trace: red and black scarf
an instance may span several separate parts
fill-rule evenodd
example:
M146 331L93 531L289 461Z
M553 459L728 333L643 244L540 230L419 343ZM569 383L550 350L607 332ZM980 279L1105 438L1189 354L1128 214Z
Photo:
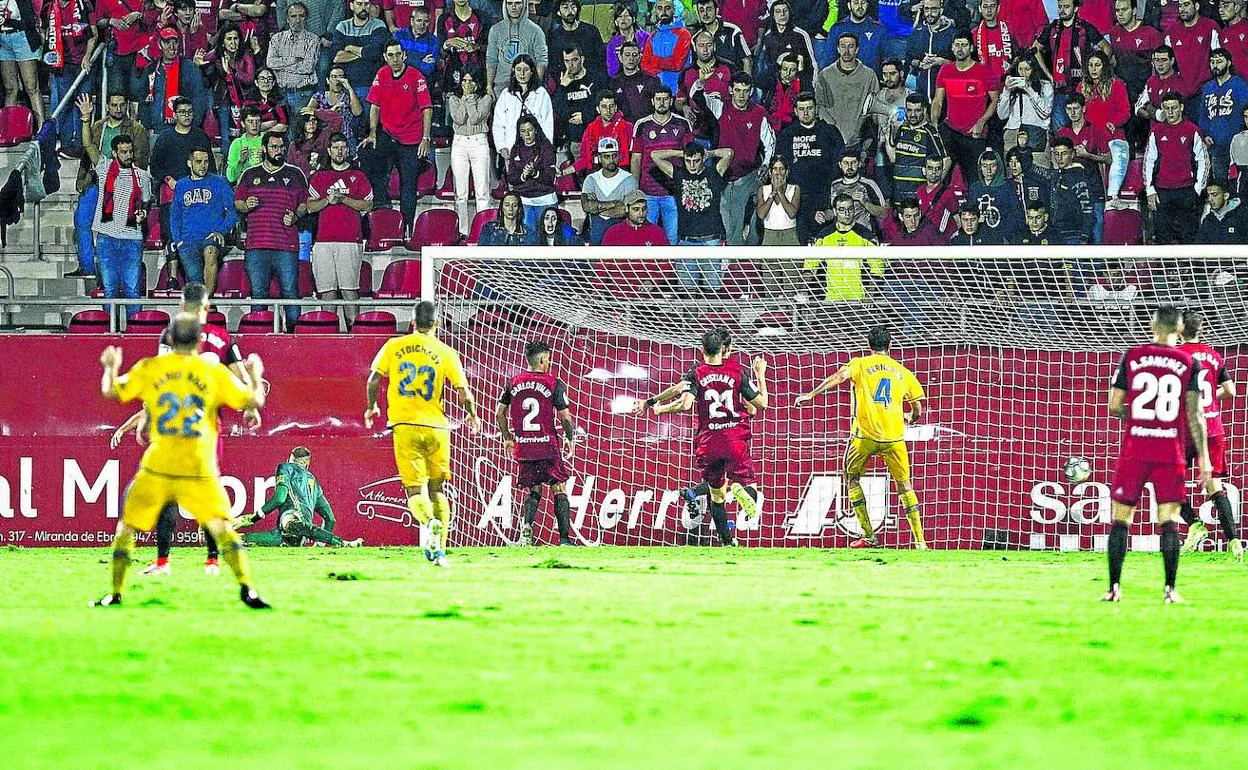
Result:
M82 8L79 0L71 0L68 9L62 9L59 0L54 0L49 4L44 62L54 69L62 69L65 64L65 36L81 34L84 28ZM64 15L68 10L68 20Z
M110 162L106 175L103 193L101 223L113 222L114 212L115 187L122 170L118 161L114 159ZM137 215L141 202L141 190L137 171L130 166L131 190L128 206L126 223L127 227L138 228Z

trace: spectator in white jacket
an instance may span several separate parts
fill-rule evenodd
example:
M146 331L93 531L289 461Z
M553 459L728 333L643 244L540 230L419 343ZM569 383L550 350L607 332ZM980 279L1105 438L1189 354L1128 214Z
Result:
M1034 155L1044 153L1047 147L1054 92L1053 84L1031 57L1025 57L1017 61L1006 76L997 109L997 116L1005 122L1004 143L1006 150L1025 144ZM1024 143L1019 137L1020 133L1027 135Z
M554 122L552 101L549 94L539 82L538 69L532 58L522 54L513 61L510 81L505 89L499 94L493 115L492 133L496 150L504 160L508 157L516 140L517 121L525 114L533 116L548 140L553 143Z

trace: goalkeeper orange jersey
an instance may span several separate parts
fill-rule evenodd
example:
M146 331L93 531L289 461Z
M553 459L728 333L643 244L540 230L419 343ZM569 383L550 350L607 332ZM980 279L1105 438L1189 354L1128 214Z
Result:
M466 386L467 382L459 356L454 349L427 333L417 332L389 340L378 353L371 365L371 370L388 377L387 419L389 427L399 424L416 425L444 429L449 426L442 402L444 387L458 388Z
M905 425L903 403L923 399L924 392L917 378L904 365L885 354L876 354L855 358L847 364L853 385L852 410L852 433L855 438L868 438L882 442L901 441L904 437Z
M222 363L207 361L199 355L173 353L139 360L130 370L115 381L114 391L122 402L141 399L148 418L150 441L141 461L141 468L163 475L185 477L216 477L219 473L217 458L218 410L223 406L241 410L253 405L252 395Z

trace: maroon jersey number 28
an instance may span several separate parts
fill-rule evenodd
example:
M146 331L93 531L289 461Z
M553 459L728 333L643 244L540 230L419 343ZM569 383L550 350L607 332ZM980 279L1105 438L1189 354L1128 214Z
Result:
M1119 463L1128 460L1143 462L1181 464L1185 462L1185 443L1187 436L1185 393L1199 391L1200 364L1187 352L1172 346L1157 344L1149 344L1132 348L1121 360L1112 387L1125 391L1126 421Z

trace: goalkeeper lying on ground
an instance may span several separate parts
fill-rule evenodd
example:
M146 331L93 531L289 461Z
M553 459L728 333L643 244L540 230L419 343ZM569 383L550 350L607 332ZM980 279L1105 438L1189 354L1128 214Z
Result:
M264 505L259 513L246 514L234 520L235 529L249 527L274 510L279 511L277 526L269 531L243 533L246 544L260 546L299 546L304 544L305 539L328 545L352 547L362 545L362 537L347 542L332 533L336 522L331 508L318 482L310 472L311 451L304 447L296 447L292 451L288 462L280 463L276 472L276 485L273 495ZM324 526L320 527L314 525L314 514L320 515Z

